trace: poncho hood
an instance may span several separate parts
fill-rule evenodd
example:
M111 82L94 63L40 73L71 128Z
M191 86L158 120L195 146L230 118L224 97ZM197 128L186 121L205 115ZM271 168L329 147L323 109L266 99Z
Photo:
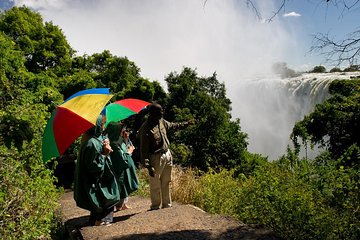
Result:
M106 130L106 131L108 135L109 140L112 142L118 141L119 139L122 127L122 124L118 122L111 122L107 125Z
M101 115L97 118L96 125L88 130L87 133L90 137L94 137L98 138L102 133L102 117Z

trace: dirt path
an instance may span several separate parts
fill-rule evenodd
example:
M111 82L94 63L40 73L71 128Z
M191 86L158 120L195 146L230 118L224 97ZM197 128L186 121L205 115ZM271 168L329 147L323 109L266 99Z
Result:
M227 217L208 214L200 209L190 205L183 205L174 203L173 208L162 209L154 211L148 211L150 204L150 200L142 197L129 197L129 205L133 208L114 213L114 223L109 226L87 226L89 212L76 207L73 197L73 192L66 192L62 197L60 201L61 203L62 219L71 239L81 239L88 240L97 239L101 240L116 239L132 240L169 239L167 240L182 239L202 240L209 239L278 239L268 230L244 224Z

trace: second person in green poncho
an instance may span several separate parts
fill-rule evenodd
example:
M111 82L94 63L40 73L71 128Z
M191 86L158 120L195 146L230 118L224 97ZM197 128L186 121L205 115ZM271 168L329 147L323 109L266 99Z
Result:
M129 138L129 132L125 125L119 122L111 122L107 125L106 129L110 142L113 151L110 155L114 166L114 170L117 178L120 192L120 202L116 206L116 210L127 209L126 203L128 196L139 188L139 181L136 172L136 168L133 160L131 156L134 148Z

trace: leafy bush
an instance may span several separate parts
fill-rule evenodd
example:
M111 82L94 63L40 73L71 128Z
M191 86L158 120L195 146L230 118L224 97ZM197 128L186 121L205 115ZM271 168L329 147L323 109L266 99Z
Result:
M315 238L322 239L326 239L328 229L331 225L331 209L324 204L324 200L320 193L305 181L298 178L296 173L275 163L270 163L258 170L255 175L243 182L237 208L238 217L248 223L260 223L272 229L278 234L286 239L311 239Z
M311 72L314 73L325 73L326 72L326 68L324 66L318 65L320 66L315 66Z
M59 221L57 213L59 192L54 187L53 182L54 180L50 171L42 168L31 168L31 175L24 169L24 164L15 159L8 154L5 159L3 150L1 147L0 151L1 155L0 164L0 209L3 209L0 213L0 239L50 239L52 231L57 225Z
M345 71L343 72L351 72L360 71L360 65L351 65L343 70Z
M142 168L139 170L137 170L137 175L139 179L139 189L132 194L136 195L139 195L145 197L150 197L149 180L148 170L146 168Z
M337 67L332 68L329 72L331 73L336 72L341 72L341 69Z
M194 200L195 200L194 204L208 212L213 213L223 214L230 215L234 216L236 204L239 198L238 195L240 189L240 185L238 181L233 178L234 170L229 171L224 169L217 173L210 171L200 177L200 187L201 191L198 191L198 193Z

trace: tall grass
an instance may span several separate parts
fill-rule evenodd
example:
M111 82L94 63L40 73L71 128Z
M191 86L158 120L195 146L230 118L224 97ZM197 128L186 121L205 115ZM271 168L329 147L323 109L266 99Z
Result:
M184 169L178 166L174 166L172 173L171 192L173 201L179 202L185 204L192 204L208 212L215 213L232 215L235 206L234 201L236 201L239 183L232 177L233 173L228 171L224 170L219 173L216 173L212 171L201 175L201 173L191 168ZM144 196L149 196L149 187L147 169L141 169L138 174L141 184L137 194Z

